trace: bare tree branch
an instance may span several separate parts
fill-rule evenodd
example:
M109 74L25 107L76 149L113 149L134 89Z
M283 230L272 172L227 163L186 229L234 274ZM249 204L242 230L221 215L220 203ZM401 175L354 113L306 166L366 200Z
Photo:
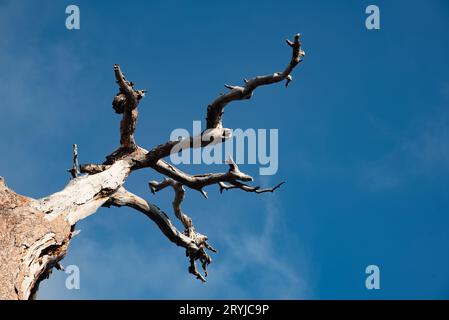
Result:
M278 184L274 187L270 188L262 188L259 186L253 187L242 183L238 181L233 181L232 183L228 184L224 182L219 182L220 192L221 194L224 190L235 189L237 188L248 192L260 193L273 192L279 188L284 184L285 184L285 181L283 181Z
M112 205L118 207L127 206L135 209L145 214L149 218L156 223L156 224L163 233L169 240L177 245L188 249L190 246L194 245L190 239L182 233L177 230L176 228L171 222L168 216L156 206L148 202L142 198L126 190L125 188L121 187L111 195L110 199L103 205L107 207Z
M67 171L71 174L72 178L76 178L77 177L79 172L78 169L78 159L77 144L74 144L73 147L73 167Z
M183 212L181 208L181 204L184 199L185 195L185 190L182 185L182 184L174 180L169 178L165 178L160 184L156 181L150 181L149 186L153 194L158 191L168 186L172 186L175 192L175 197L172 204L174 212L176 216L182 223L186 231L189 231L193 226L192 219Z
M273 192L281 186L283 182L272 188L251 187L245 183L254 180L250 175L243 173L232 159L228 159L229 168L228 172L189 175L162 159L173 153L190 148L201 148L211 144L221 143L230 137L230 129L223 128L222 121L223 110L228 103L236 100L249 99L257 87L286 80L286 86L292 80L291 73L304 55L297 33L293 41L287 40L287 44L292 48L292 58L284 71L245 80L245 86L225 85L230 91L214 100L207 108L207 129L199 135L178 141L168 141L148 151L137 145L134 137L138 116L138 104L145 94L145 90L136 90L133 83L128 81L118 65L114 65L114 74L119 90L112 103L115 112L123 115L120 124L120 147L107 157L103 164L88 164L78 165L77 145L74 145L73 167L69 170L73 179L61 190L40 199L33 199L19 195L7 187L0 177L0 282L0 298L17 299L27 299L34 296L40 281L49 276L53 267L61 268L59 262L65 256L69 244L75 232L74 228L76 223L93 214L102 206L127 206L142 212L152 220L169 240L185 249L190 262L189 271L203 282L207 273L207 266L212 260L206 250L217 251L208 244L208 237L196 231L190 217L182 211L181 206L185 196L184 186L198 191L208 198L204 188L217 183L220 187L220 191L238 188L248 192L260 193ZM167 215L154 205L124 189L123 185L131 172L145 168L151 168L167 177L162 182L150 181L150 189L154 193L170 185L174 189L175 195L172 205L175 215L182 223L185 229L182 233L174 227ZM198 270L195 264L199 261L203 265L204 277Z
M129 150L133 150L137 147L134 138L134 133L136 128L138 115L137 107L140 99L144 97L146 92L145 90L136 90L133 88L134 84L126 80L124 73L121 70L117 63L114 67L114 72L117 84L119 85L119 93L115 96L112 104L116 113L123 114L122 120L120 126L120 132L121 136L120 140L121 148Z
M284 71L264 76L258 76L249 80L245 80L245 87L225 85L231 91L219 97L207 107L207 130L197 137L190 137L181 141L168 141L148 151L141 148L135 143L134 136L137 120L137 105L146 92L142 90L134 90L132 82L127 81L118 64L114 66L114 73L120 89L113 102L113 107L116 112L124 115L120 125L121 139L121 147L107 157L107 161L101 165L90 164L80 166L81 173L96 174L110 170L111 166L119 160L123 160L130 165L130 171L150 167L169 178L167 178L161 182L151 181L150 186L153 193L169 185L175 189L175 199L173 203L174 212L183 224L189 237L195 237L191 219L181 209L180 205L184 197L184 186L199 191L207 198L207 194L203 188L213 184L219 184L221 191L236 188L249 192L262 193L275 191L282 183L271 189L264 189L247 185L242 182L254 181L252 177L240 171L238 167L232 159L227 160L230 167L229 172L219 173L211 173L196 175L189 175L162 159L174 152L179 152L187 148L203 147L213 143L220 143L230 136L228 129L222 127L222 116L224 107L231 101L251 98L253 92L257 87L286 80L286 86L292 80L291 73L304 55L299 40L300 35L296 34L293 42L287 40L287 44L292 48L292 58ZM202 280L193 262L189 270ZM208 258L203 256L203 265L207 264Z
M146 153L145 160L140 162L138 168L153 167L161 170L165 170L165 163L158 163L159 160L187 148L204 147L213 143L219 143L230 137L229 129L222 128L222 116L225 106L231 101L247 99L251 98L254 90L260 86L279 82L285 80L287 86L292 80L291 72L301 61L305 53L301 48L301 43L299 42L300 34L294 35L294 41L286 40L287 44L292 48L292 58L284 71L262 76L257 76L249 80L244 79L245 87L225 85L231 91L225 94L221 95L210 104L207 109L207 130L198 137L191 137L187 138L182 141L169 141L156 146ZM120 88L120 92L116 96L113 103L114 109L118 113L125 113L121 123L121 147L107 157L107 161L103 164L109 165L127 155L137 147L133 135L135 130L137 118L137 106L139 101L145 94L145 90L133 90L133 83L126 80L118 65L114 65L114 70L117 82ZM126 110L130 111L135 110L134 114L126 114Z
M193 274L199 279L204 282L207 280L199 273L196 267L196 260L200 261L207 277L207 265L213 261L204 249L208 249L215 252L217 251L207 243L207 237L195 231L191 219L181 211L180 205L184 197L184 191L181 184L171 180L164 180L162 188L166 186L170 185L174 188L176 196L173 202L173 207L177 217L181 220L186 230L184 233L179 232L173 225L167 215L158 208L145 200L128 191L122 187L115 192L105 206L111 205L120 207L125 206L131 207L143 213L157 224L159 228L170 241L186 249L186 254L189 258L190 263L189 272Z
M301 45L299 41L300 33L294 36L294 41L286 40L288 45L292 48L292 57L289 63L283 72L276 72L272 74L263 76L258 76L249 80L245 80L245 86L236 86L224 85L231 91L216 98L207 108L207 128L213 128L222 127L222 117L225 106L232 101L246 99L251 99L254 90L261 85L266 85L279 82L287 79L286 86L291 82L292 78L290 74L305 54L301 49Z
M207 107L206 126L206 133L210 136L203 140L204 133L197 137L190 137L181 141L169 141L159 145L149 151L147 155L146 166L154 165L158 160L166 157L173 153L178 152L187 148L204 147L208 145L213 141L217 143L230 137L229 129L223 128L222 121L222 117L225 106L232 101L247 99L251 98L254 90L259 86L271 84L286 80L286 87L292 80L291 71L302 61L302 57L305 56L305 52L301 49L301 43L299 42L300 34L294 35L294 41L286 40L287 44L292 48L292 58L284 71L262 76L257 76L249 80L244 78L245 86L234 86L226 85L224 86L232 91L221 95L217 98ZM201 140L195 144L195 139Z
M190 175L184 172L163 160L159 160L156 164L152 165L152 168L161 173L171 178L192 189L200 191L205 187L209 185L215 184L219 182L232 182L237 180L244 181L253 181L252 177L246 174L241 172L235 162L230 158L228 160L230 168L229 172L221 173L210 173L195 175Z

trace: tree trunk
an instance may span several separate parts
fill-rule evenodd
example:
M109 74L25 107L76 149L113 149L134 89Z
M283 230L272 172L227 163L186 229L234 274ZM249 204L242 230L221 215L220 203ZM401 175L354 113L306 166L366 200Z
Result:
M32 204L36 200L19 195L7 187L1 178L0 183L0 261L1 265L0 272L0 299L30 299L36 291L39 281L46 277L50 269L65 256L66 249L71 237L71 226L66 220L59 218L50 221L46 219L44 213L34 208Z
M53 267L59 267L58 262L64 258L74 230L75 223L93 213L107 201L112 193L123 184L130 171L128 163L124 161L118 161L108 169L98 174L83 176L74 179L61 191L44 198L37 200L20 195L8 188L3 178L0 178L0 299L27 299L32 298L38 288L39 282L48 277Z

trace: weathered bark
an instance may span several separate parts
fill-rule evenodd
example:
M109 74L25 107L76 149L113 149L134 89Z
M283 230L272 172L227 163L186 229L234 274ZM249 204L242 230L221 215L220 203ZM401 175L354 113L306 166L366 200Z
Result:
M129 173L131 167L127 161L121 160L99 174L83 176L74 179L61 191L41 199L32 199L17 194L6 186L4 179L0 178L0 259L1 263L0 272L0 299L27 299L36 291L39 281L47 277L51 269L64 257L71 238L74 225L80 220L96 212L125 181Z
M35 200L17 194L6 186L4 180L0 177L0 295L0 299L29 299L37 289L39 281L47 277L52 267L56 265L65 255L71 236L71 225L60 216L51 221L46 218L46 214L34 208Z
M60 268L59 262L65 256L77 222L93 214L101 207L115 206L119 207L126 206L133 208L149 217L170 241L185 249L190 262L188 271L204 282L207 275L206 267L212 260L206 250L217 252L208 244L208 237L196 231L191 218L181 210L181 204L185 196L185 187L199 191L207 198L204 188L211 185L218 185L221 191L235 188L250 192L259 193L272 192L279 188L283 182L272 188L252 187L242 182L254 181L252 177L240 171L232 159L228 159L229 171L222 173L210 173L198 175L187 174L162 159L185 148L200 148L213 143L220 143L229 137L229 130L222 127L223 108L233 100L249 99L257 87L286 80L286 85L292 80L291 73L304 55L297 34L292 42L287 40L288 45L292 48L292 57L285 71L245 80L245 87L225 86L232 91L217 98L207 108L207 130L197 137L192 137L179 141L168 141L148 151L137 145L134 137L137 121L139 101L145 96L145 90L135 90L132 82L127 81L119 66L114 64L114 74L119 90L112 103L115 112L122 115L120 127L120 147L108 156L104 163L78 165L78 149L74 144L73 166L69 171L73 178L64 189L41 199L33 199L17 194L6 186L4 179L0 177L0 299L28 299L33 297L41 281L49 276L53 267ZM177 230L167 215L156 206L126 190L123 186L131 172L145 168L150 168L166 176L162 182L150 181L149 186L153 194L171 185L175 192L173 207L175 215L182 223L184 232ZM197 270L196 261L202 262L204 276Z

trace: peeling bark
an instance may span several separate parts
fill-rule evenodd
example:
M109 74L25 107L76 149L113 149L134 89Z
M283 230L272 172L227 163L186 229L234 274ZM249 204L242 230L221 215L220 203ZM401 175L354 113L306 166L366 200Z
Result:
M204 188L211 185L218 185L221 191L231 189L240 189L244 191L258 193L273 192L281 186L283 182L272 188L253 187L244 183L253 181L252 177L242 172L232 159L228 160L229 168L228 172L193 175L185 173L163 159L172 153L187 148L200 148L212 143L220 143L229 137L229 130L222 127L223 108L230 102L236 100L249 99L257 87L286 80L286 86L292 80L291 73L304 56L297 34L292 42L287 40L288 45L292 48L292 58L284 71L246 80L243 87L225 85L231 91L219 97L207 107L207 130L199 136L180 141L168 141L148 151L137 145L134 136L137 124L139 102L145 95L146 90L136 90L133 83L127 80L118 65L114 65L114 74L119 90L112 103L115 112L122 115L120 127L120 147L110 154L102 164L86 164L78 165L78 148L74 145L73 167L69 169L72 179L64 189L40 199L34 199L17 194L6 185L4 179L0 177L0 299L28 299L33 298L41 281L49 276L53 267L60 268L59 261L65 257L67 249L74 234L74 227L77 222L95 213L100 207L125 206L135 209L150 218L170 241L185 249L189 262L189 272L204 282L207 275L207 265L213 262L207 251L217 252L208 242L208 237L196 231L192 219L180 208L185 196L185 187L201 192L207 199L207 194ZM153 181L149 183L150 189L153 194L169 186L174 189L173 211L184 227L184 231L179 231L170 220L167 214L150 202L126 190L123 186L131 172L144 168L149 168L168 177L161 182ZM204 274L200 273L195 265L198 260L201 264Z

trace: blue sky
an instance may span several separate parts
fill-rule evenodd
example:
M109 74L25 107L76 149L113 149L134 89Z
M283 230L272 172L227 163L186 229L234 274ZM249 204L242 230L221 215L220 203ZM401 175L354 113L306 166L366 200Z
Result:
M73 240L64 265L77 264L81 271L81 290L66 290L64 273L57 271L41 285L40 298L88 299L103 298L168 299L172 298L313 299L449 298L449 63L449 4L443 1L296 1L127 1L39 1L0 1L0 78L1 84L0 173L15 191L37 198L61 189L70 180L65 170L71 166L71 144L78 143L80 162L101 162L118 144L119 117L112 112L111 101L117 91L111 66L119 62L128 76L140 88L149 89L149 95L141 103L136 140L147 149L167 140L173 128L191 128L193 120L204 120L206 106L223 88L223 83L241 84L242 78L282 70L292 54L283 40L301 31L306 60L293 72L294 80L287 90L282 84L260 88L251 100L235 103L227 108L223 124L229 128L279 128L279 170L276 176L258 176L258 165L240 166L264 186L286 179L288 183L274 194L256 195L233 190L220 195L216 187L210 187L208 201L189 189L183 209L192 216L199 231L207 234L220 253L214 257L207 284L200 283L187 273L187 263L183 250L172 245L148 219L130 209L103 209L76 226L83 231ZM134 173L125 186L170 213L172 192L168 189L154 196L148 192L147 181L162 178L148 169ZM65 6L77 3L81 11L81 30L70 31L65 28ZM382 29L369 31L365 27L365 7L371 3L380 6ZM381 290L365 289L365 266L372 264L380 266ZM224 170L225 166L183 168L192 172Z

